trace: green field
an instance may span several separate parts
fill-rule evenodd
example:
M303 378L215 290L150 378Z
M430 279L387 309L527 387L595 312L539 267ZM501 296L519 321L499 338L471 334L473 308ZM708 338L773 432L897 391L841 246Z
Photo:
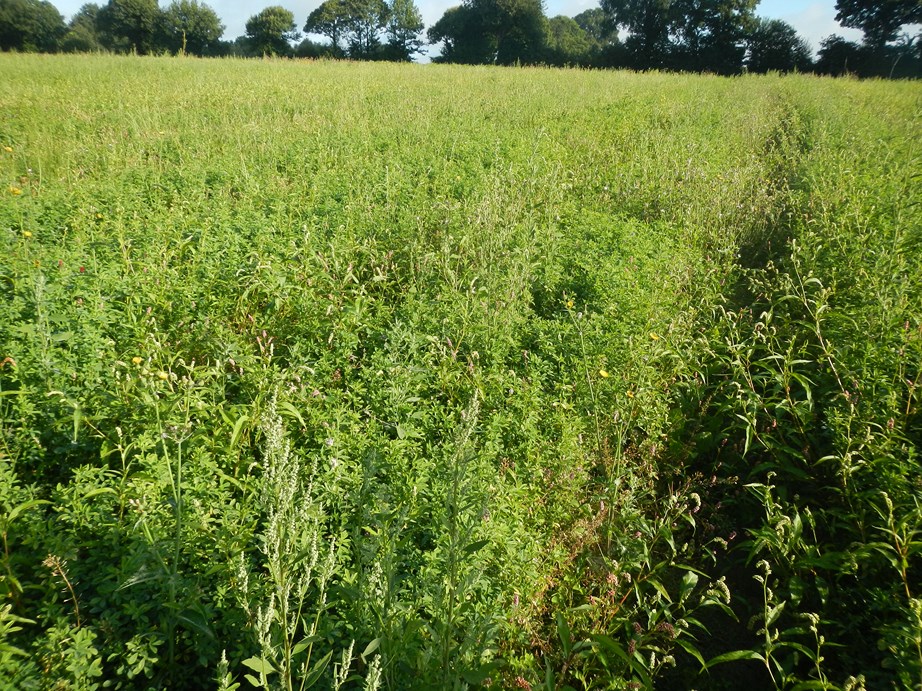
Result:
M732 78L592 71L315 62L1 55L0 71L0 680L15 689L279 688L786 689L922 688L922 87L917 83L773 76Z

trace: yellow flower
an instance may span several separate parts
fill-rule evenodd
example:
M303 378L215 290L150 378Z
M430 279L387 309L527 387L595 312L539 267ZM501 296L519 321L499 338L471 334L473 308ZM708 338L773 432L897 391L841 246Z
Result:
M574 304L573 300L567 300L566 305L568 309L572 309L574 305Z
M629 390L626 394L628 398L633 399L634 397L634 392Z
M661 338L654 332L651 332L650 334L650 338L655 341L657 341Z
M161 380L166 380L170 377L169 376L166 372L162 371L157 372L157 377Z
M27 238L31 238L32 237L32 233L29 231L23 231L23 237Z
M9 146L4 146L4 151L8 153L13 153L13 148Z
M22 190L19 188L14 186L10 186L9 191L12 195L17 196L22 194Z
M599 372L599 376L603 378L607 378L609 377L609 373L605 370L600 368Z
M140 365L142 362L142 358L137 356L136 356L132 358L132 363L136 365Z

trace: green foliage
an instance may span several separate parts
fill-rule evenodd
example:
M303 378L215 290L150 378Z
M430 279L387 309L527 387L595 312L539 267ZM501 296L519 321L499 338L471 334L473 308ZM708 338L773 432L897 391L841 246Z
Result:
M300 34L296 29L293 12L279 6L271 6L252 16L246 21L246 30L247 48L250 54L258 56L285 56L290 55L292 51L291 42L300 39Z
M102 46L99 35L97 19L100 8L95 4L88 3L82 6L78 12L72 17L68 25L66 33L61 41L61 51L66 52L93 52L101 50Z
M443 42L440 62L484 63L505 65L538 63L543 59L547 42L547 19L544 14L543 5L537 0L470 0L459 7L449 9L438 22L429 29L428 36L431 43Z
M836 0L836 20L844 26L859 29L864 32L864 40L868 45L877 48L894 39L902 26L922 22L922 6L914 0Z
M0 50L5 51L15 50L25 52L56 52L60 40L65 32L64 19L53 4L45 0L0 0Z
M716 78L592 71L319 62L4 56L0 63L10 118L0 122L0 671L12 685L105 688L382 687L607 688L798 687L912 687L919 680L919 495L920 239L914 198L918 85L787 76Z
M387 39L387 50L391 60L408 61L416 54L420 53L424 44L419 37L425 27L420 11L413 0L392 0L389 7L386 29Z
M174 0L162 13L160 21L162 35L161 44L172 52L202 56L217 53L219 40L225 28L212 8L195 0Z
M548 25L548 64L563 65L573 65L588 64L592 55L593 45L585 31L572 18L561 16L550 18Z
M762 73L771 71L788 72L795 70L805 72L812 68L812 52L808 44L796 34L796 29L781 20L772 20L758 19L746 40L747 51L746 64L748 71Z
M111 0L98 11L97 24L103 45L112 52L147 54L152 52L156 46L156 35L160 14L156 0Z
M331 49L334 54L340 54L343 50L341 43L345 38L348 29L349 17L345 0L326 0L311 12L304 27L304 32L325 36L330 39Z

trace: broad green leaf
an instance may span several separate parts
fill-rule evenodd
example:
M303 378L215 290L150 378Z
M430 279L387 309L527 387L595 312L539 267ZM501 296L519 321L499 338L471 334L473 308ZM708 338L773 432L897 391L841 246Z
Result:
M706 663L705 668L708 669L717 665L740 660L759 660L764 661L764 658L757 652L749 650L738 650L719 655L713 658Z
M363 661L366 661L366 658L373 653L379 648L381 642L381 638L375 638L367 645L365 649L360 656Z
M272 664L264 659L263 658L255 656L241 662L243 665L256 672L263 675L268 676L272 674L276 671Z

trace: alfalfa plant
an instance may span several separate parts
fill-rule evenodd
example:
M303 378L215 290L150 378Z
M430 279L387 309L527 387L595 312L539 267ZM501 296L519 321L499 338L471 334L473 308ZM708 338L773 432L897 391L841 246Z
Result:
M315 493L313 481L317 465L311 466L306 483L302 464L286 438L282 420L277 409L277 399L273 396L264 414L261 424L265 447L259 496L262 501L265 519L259 541L260 567L253 570L246 555L241 555L238 570L240 601L256 633L260 653L242 662L256 674L246 674L246 679L255 686L267 689L281 688L287 690L311 688L324 674L333 652L318 657L314 654L324 613L328 606L328 589L335 569L337 552L335 540L324 537L325 511Z

